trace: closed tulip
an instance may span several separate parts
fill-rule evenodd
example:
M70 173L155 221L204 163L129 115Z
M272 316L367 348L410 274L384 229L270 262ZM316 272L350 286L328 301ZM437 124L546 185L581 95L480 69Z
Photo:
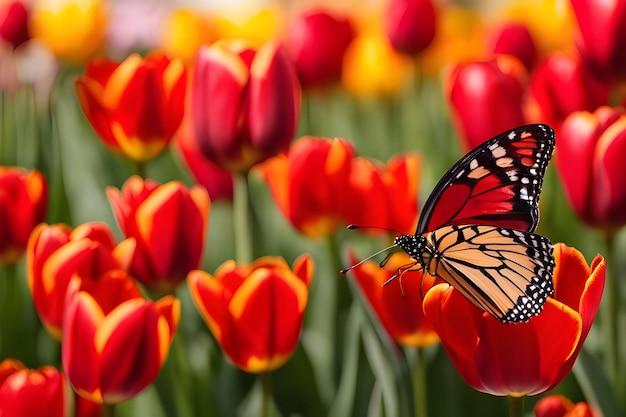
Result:
M276 42L267 42L257 50L241 41L222 41L200 49L196 57L191 92L191 116L195 139L201 152L213 162L233 172L244 172L257 163L287 149L296 132L300 110L300 87L294 65L283 46Z
M65 416L68 409L65 398L66 394L65 378L58 370L51 366L44 366L37 369L28 369L20 361L13 359L6 359L0 363L0 416L5 417L54 417Z
M15 167L0 167L0 265L13 265L21 258L26 248L29 236L36 225L44 220L48 204L48 189L45 177L37 170L28 171L24 169Z
M107 22L107 16L101 0L88 0L77 2L68 0L59 2L51 1L36 2L38 6L34 8L30 26L33 37L40 41L51 50L53 54L63 61L71 65L81 65L93 58L102 50L105 38Z
M535 417L601 417L602 413L594 407L584 402L579 402L575 404L565 396L558 394L553 394L545 397L538 401L534 409Z
M611 232L626 224L626 166L623 162L623 156L626 152L626 112L620 108L601 107L592 113L585 111L572 113L564 120L558 139L559 150L556 155L557 167L568 199L576 214L589 225Z
M528 70L532 69L538 58L538 51L531 33L528 27L523 24L510 22L498 28L492 33L491 46L491 51L495 54L504 54L514 56L520 60Z
M313 275L313 261L306 255L298 258L291 269L282 258L269 257L261 258L249 265L239 265L232 261L225 262L213 275L197 270L190 273L187 280L193 301L215 337L229 359L239 368L250 373L260 373L272 371L283 365L289 358L295 349L299 339L308 298L308 289Z
M624 28L626 24L626 2L622 0L606 2L591 0L570 0L578 25L576 43L579 52L586 65L598 78L613 81L626 79L626 56L622 47L626 41L626 32Z
M488 60L458 64L451 69L446 78L446 95L451 107L457 132L460 138L464 141L466 150L472 149L492 137L502 132L524 124L523 101L526 84L527 73L522 63L512 56L500 55Z
M134 238L137 244L130 271L133 276L151 290L158 292L171 292L183 280L189 271L198 268L203 252L210 207L210 200L207 192L201 185L188 188L178 181L174 181L161 185L151 180L144 180L140 177L134 176L127 180L121 190L110 186L106 191L121 230L127 238Z
M72 280L68 289L62 348L62 363L65 374L75 390L80 396L96 403L115 404L136 396L155 380L164 362L177 329L180 313L180 301L171 295L154 302L138 297L128 299L107 305L99 303L100 295L108 290L104 284L99 288L80 289L76 280Z
M434 38L437 24L437 17L434 5L431 0L390 0L386 10L385 21L385 26L387 35L392 46L399 51L411 55L416 55L430 45Z
M353 26L347 17L321 9L313 9L296 16L292 21L285 39L286 47L295 62L299 77L303 87L309 87L324 86L339 81L341 76L344 55L345 51L355 34Z
M30 11L22 1L10 1L0 6L0 40L7 42L15 49L30 38L30 33L28 27L28 22L30 15Z
M82 110L96 132L108 148L118 154L137 162L147 161L157 156L166 148L180 124L184 113L184 101L186 85L186 70L180 60L170 60L163 55L156 53L143 58L134 53L121 63L105 60L92 61L87 67L85 75L78 78L76 82L76 90Z
M593 111L601 105L606 105L609 101L610 88L607 84L593 77L588 70L582 63L579 58L562 53L554 53L538 65L532 75L530 83L530 98L528 108L528 115L531 120L549 124L559 131L564 119L571 113L584 110Z

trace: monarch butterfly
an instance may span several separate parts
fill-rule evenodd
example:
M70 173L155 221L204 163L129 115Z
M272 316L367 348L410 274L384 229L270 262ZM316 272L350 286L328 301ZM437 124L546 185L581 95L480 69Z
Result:
M471 303L503 322L525 322L541 312L548 296L553 293L552 274L554 267L553 246L547 238L534 234L539 218L538 202L545 171L555 146L555 134L551 127L541 124L520 127L498 135L475 148L453 165L436 186L425 204L414 235L407 234L396 237L392 246L378 253L394 247L402 248L414 261L402 268L392 279L416 267L442 279L462 293ZM340 271L344 273L361 263Z

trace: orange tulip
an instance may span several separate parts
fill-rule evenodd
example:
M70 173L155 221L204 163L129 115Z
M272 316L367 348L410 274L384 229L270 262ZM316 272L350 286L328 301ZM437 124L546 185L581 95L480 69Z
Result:
M36 225L44 220L48 203L48 189L45 177L37 170L27 171L21 168L13 167L0 167L0 265L11 265L19 261L26 248L29 235Z
M58 340L62 339L62 322L66 307L65 300L67 288L72 277L77 277L83 279L83 285L90 285L91 281L98 281L111 274L123 276L123 271L128 269L134 253L135 242L127 239L116 246L113 234L105 224L93 222L81 225L73 230L68 226L63 224L50 225L41 224L32 233L28 243L27 256L27 273L28 283L38 315L52 336ZM118 278L116 287L111 287L111 291L122 291L129 298L140 296L139 290L131 283Z
M297 259L291 270L282 258L264 257L249 265L238 265L233 261L225 262L213 276L198 270L191 272L188 277L189 289L193 300L210 329L227 356L238 367L246 372L257 373L273 371L284 364L292 354L298 342L308 297L308 289L313 275L313 261L306 255Z
M52 366L44 366L34 370L26 368L20 361L13 359L6 359L0 363L0 417L57 417L66 415L67 406L65 399L66 393L64 376Z
M598 310L604 286L606 267L604 259L598 254L589 267L580 251L558 243L554 250L556 266L553 279L555 290L553 297L548 298L542 313L525 323L509 324L500 322L492 316L474 306L456 290L445 284L436 285L427 292L424 301L424 313L430 320L453 364L465 381L476 390L494 395L519 397L526 395L535 395L552 389L562 381L570 371L587 336Z
M422 295L428 288L422 286L422 272L405 273L402 277L398 277L383 287L383 285L404 266L411 262L407 254L399 253L393 256L382 269L377 262L368 261L352 270L357 283L373 312L380 321L382 325L392 339L402 346L424 347L436 343L439 339L430 322L424 315L422 307ZM356 259L352 259L352 264L356 263Z
M211 202L207 192L202 186L194 186L189 189L179 182L174 181L161 185L151 180L144 180L140 177L134 176L126 181L121 191L113 187L107 188L107 194L121 229L127 238L134 238L137 244L136 250L131 267L131 272L134 277L153 291L162 292L172 291L185 277L188 272L198 267L202 257Z
M184 113L184 101L187 78L185 68L182 62L176 59L170 61L163 55L156 53L142 59L137 53L130 56L120 64L107 60L92 61L87 67L85 75L78 78L75 85L81 108L94 129L109 149L132 160L140 162L149 160L157 156L166 148L180 124Z
M155 380L165 360L178 325L180 313L180 301L172 296L166 296L155 302L148 301L140 297L116 300L121 302L108 305L99 302L102 293L109 291L109 282L103 282L87 289L81 289L79 281L73 278L68 289L62 348L62 361L64 372L77 393L88 400L98 403L115 404L131 398L137 395ZM119 292L111 292L114 297Z
M570 400L562 395L554 394L542 398L534 407L535 417L602 417L602 413L594 407L587 403L581 402L575 404Z

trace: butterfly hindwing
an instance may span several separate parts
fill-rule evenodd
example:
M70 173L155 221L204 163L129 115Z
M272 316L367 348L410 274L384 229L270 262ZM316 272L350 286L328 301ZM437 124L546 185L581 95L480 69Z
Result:
M538 124L520 127L501 134L480 145L456 163L444 176L437 185L424 206L417 229L416 234L420 235L445 225L484 224L532 232L536 229L539 217L538 204L544 173L553 151L555 143L554 131L547 125Z
M520 322L527 321L542 310L547 297L553 293L552 276L554 267L553 248L549 240L545 237L518 230L484 225L472 225L458 226L452 225L439 228L425 236L428 248L426 252L438 255L424 257L424 268L430 273L438 276L462 293L471 303L504 322Z

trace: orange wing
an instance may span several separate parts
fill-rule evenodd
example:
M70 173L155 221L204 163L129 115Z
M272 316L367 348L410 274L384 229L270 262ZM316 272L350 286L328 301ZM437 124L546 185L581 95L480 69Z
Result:
M540 313L547 297L553 293L552 274L554 268L553 247L550 241L545 237L517 230L483 225L464 225L460 226L445 226L425 235L430 254L423 255L425 269L430 273L438 276L458 290L474 305L490 313L502 322L526 322L533 316Z

